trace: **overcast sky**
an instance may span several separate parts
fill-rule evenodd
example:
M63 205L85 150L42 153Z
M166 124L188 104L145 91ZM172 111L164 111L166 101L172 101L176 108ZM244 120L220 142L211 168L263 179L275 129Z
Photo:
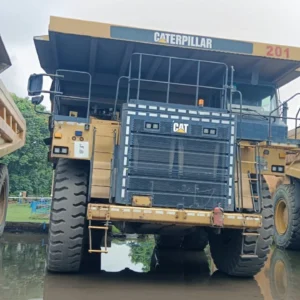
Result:
M0 32L10 56L13 65L0 76L9 90L20 96L27 96L26 88L28 76L32 73L41 71L34 46L33 41L34 36L47 34L50 15L126 25L202 35L296 46L300 47L299 21L300 9L300 0L168 0L0 0ZM300 80L296 80L281 89L281 99L285 98L300 90ZM297 108L293 105L292 110Z

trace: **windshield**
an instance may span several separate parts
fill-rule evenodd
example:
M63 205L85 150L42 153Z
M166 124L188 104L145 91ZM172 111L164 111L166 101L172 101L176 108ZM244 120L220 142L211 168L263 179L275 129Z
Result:
M264 115L269 115L269 113L277 107L277 101L276 92L275 88L269 86L265 86L245 84L236 83L234 85L238 91L242 92L242 105L244 112L251 114L255 114L255 112ZM237 93L233 93L232 108L234 112L238 111L240 108L240 95ZM273 115L277 113L275 112Z

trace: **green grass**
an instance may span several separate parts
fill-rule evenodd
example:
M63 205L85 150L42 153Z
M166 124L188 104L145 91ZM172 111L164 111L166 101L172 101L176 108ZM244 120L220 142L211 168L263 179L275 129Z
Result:
M44 218L42 217L31 215L31 209L29 205L30 204L18 204L12 203L14 204L9 204L8 208L6 221L9 222L26 222L45 223L43 222L49 223L48 216Z
M9 204L8 208L6 221L9 222L21 222L19 223L26 222L44 223L49 223L49 217L45 215L45 219L39 216L31 215L31 209L29 205L30 204L18 204L12 203L14 204ZM121 232L114 226L112 226L112 234L116 234Z

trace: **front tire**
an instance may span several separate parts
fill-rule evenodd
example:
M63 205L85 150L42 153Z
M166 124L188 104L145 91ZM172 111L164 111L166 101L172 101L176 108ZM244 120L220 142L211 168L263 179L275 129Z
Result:
M8 204L9 184L9 179L8 170L6 165L0 164L0 237L2 236L4 231L6 219Z
M49 237L47 259L47 270L54 272L77 272L80 270L84 245L85 224L86 216L86 211L88 192L88 169L84 161L77 161L65 159L59 159L56 168L55 173L52 204L50 218Z
M216 266L220 271L232 276L245 277L251 277L257 274L265 264L272 242L274 222L273 217L273 203L266 183L263 179L262 192L262 227L258 230L247 230L247 232L255 233L256 232L260 233L257 239L257 249L256 253L258 257L252 258L241 258L242 246L244 250L244 254L249 254L254 252L255 246L255 241L256 237L250 236L246 236L243 239L242 231L235 229L224 229L220 235L213 234L215 233L209 231L209 239L211 254Z
M296 199L295 194L297 186L289 184L281 184L277 189L274 195L275 219L275 231L274 236L275 242L277 247L284 249L288 249L299 250L300 248L300 203L299 199Z

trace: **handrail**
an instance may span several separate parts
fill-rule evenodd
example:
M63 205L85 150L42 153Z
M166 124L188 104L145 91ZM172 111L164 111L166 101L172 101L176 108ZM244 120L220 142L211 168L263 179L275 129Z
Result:
M58 104L56 100L56 98L63 98L76 99L87 100L87 112L86 119L89 119L90 115L91 94L92 80L92 75L88 72L72 70L62 69L57 69L56 72L55 81L55 85L54 104L53 111L55 112L56 107ZM77 97L60 94L60 81L58 77L60 76L59 72L64 73L71 73L81 74L86 76L87 74L88 78L88 97Z
M271 118L282 118L281 116L277 117L278 116L272 116L273 113L277 111L286 104L297 96L300 96L300 93L297 93L285 101L283 102L273 110L269 113L268 118L269 116L269 131L268 142L271 143L272 133ZM295 118L284 117L287 119L291 119L295 120L296 124L298 119L299 109ZM295 140L297 137L297 132L295 135ZM297 128L295 128L295 131L297 131Z
M129 65L128 76L128 80L127 103L130 99L130 93L131 81L137 81L137 92L136 99L139 100L140 98L140 86L141 82L145 82L160 83L167 85L167 90L166 103L169 103L170 91L170 85L196 87L195 98L195 106L197 105L198 101L199 88L210 88L220 90L224 90L224 98L227 99L228 79L228 74L229 70L228 65L222 62L195 59L189 58L185 58L155 54L152 54L136 52L132 54ZM146 79L142 78L142 65L144 56L146 57L150 57L166 59L168 60L168 68L167 81L163 80L154 80ZM189 62L193 62L197 63L197 75L195 78L196 84L186 84L174 82L171 82L172 64L172 60L179 60ZM201 63L205 63L217 65L221 66L225 68L225 78L223 86L217 87L207 86L203 85L199 85L200 75L200 71ZM138 64L138 74L137 78L132 76L132 70L133 60L137 55L139 59ZM230 87L232 87L233 79L233 75L231 79L232 81ZM124 78L124 76L121 77Z
M295 124L295 139L297 139L297 131L298 125L297 127L298 116L300 112L300 108L299 108L296 115Z
M119 96L119 93L120 83L122 79L127 79L129 82L129 77L127 76L123 76L119 77L119 78L117 82L116 94L115 98L114 107L113 114L113 118L116 119L116 114L117 104ZM127 86L127 87L129 91L129 83Z

